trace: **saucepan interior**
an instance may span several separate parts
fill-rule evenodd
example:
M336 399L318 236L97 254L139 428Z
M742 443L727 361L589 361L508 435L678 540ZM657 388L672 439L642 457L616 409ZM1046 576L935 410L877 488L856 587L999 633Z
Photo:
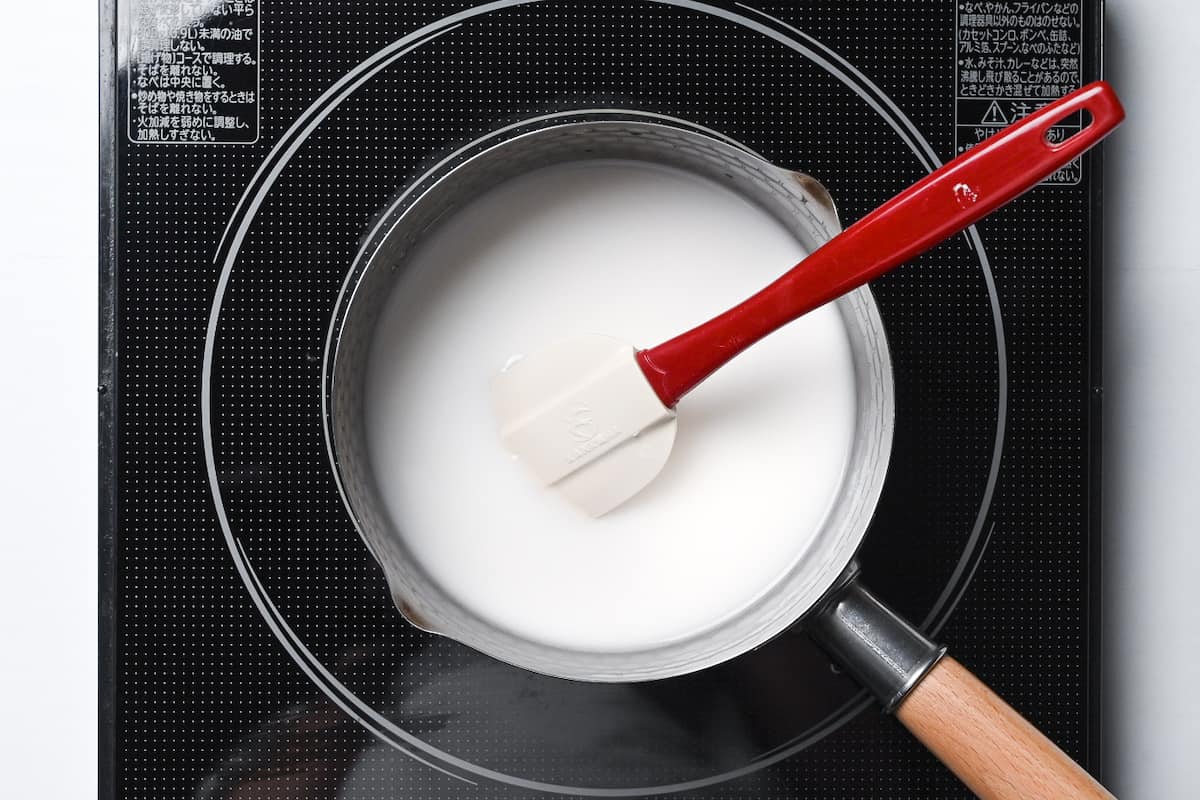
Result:
M744 610L695 636L648 648L616 652L574 650L533 641L491 624L457 602L423 571L390 518L371 467L364 418L364 381L371 342L384 304L409 255L446 216L497 185L532 170L559 163L591 159L633 160L687 170L738 192L778 219L810 253L839 230L836 214L827 192L812 178L774 166L736 143L681 122L613 112L563 117L499 131L446 158L412 183L380 218L347 278L332 324L326 362L326 427L330 455L342 495L359 533L385 573L395 605L414 625L452 638L503 661L544 674L588 681L641 681L679 675L714 665L757 647L788 628L816 605L845 572L867 529L883 484L892 443L894 406L891 364L882 322L870 292L864 287L835 301L853 356L856 391L855 431L845 476L822 526L808 551L770 590Z

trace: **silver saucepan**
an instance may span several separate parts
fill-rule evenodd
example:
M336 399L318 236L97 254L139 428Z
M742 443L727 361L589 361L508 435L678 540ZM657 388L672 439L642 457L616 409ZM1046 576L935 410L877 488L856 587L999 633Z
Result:
M811 177L774 166L736 143L681 123L624 112L561 117L509 128L432 167L399 198L348 278L331 328L326 399L328 444L339 487L359 533L383 569L396 607L416 627L452 638L496 658L539 673L576 680L618 682L654 680L688 673L721 663L760 646L798 623L980 796L996 798L1110 797L1090 776L930 640L882 604L862 584L853 558L866 534L887 473L893 437L894 401L891 363L884 329L871 292L863 287L835 301L851 345L857 386L856 432L843 484L810 550L760 600L697 636L646 649L611 653L567 649L529 640L492 625L456 601L427 576L390 520L372 473L363 413L364 378L371 342L385 302L408 254L444 216L500 183L549 164L588 159L635 160L684 169L732 188L777 217L810 252L841 230L829 193Z

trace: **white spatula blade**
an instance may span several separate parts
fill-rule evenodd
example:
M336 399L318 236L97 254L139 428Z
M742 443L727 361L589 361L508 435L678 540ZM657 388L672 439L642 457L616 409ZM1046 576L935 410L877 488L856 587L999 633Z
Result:
M633 346L606 336L586 335L557 342L544 350L515 361L493 379L490 390L503 444L526 464L539 479L594 516L600 516L638 492L658 474L669 456L675 433L675 412L663 405L641 372Z

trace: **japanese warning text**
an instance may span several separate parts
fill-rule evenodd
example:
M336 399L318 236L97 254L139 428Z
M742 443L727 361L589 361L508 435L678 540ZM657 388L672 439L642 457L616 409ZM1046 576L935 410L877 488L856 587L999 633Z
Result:
M134 143L250 143L257 140L259 131L259 62L260 0L138 0L124 4L124 31L128 56L128 136Z
M963 152L1001 129L1082 85L1083 67L1083 10L1081 2L1056 2L1052 0L965 0L956 5L956 121L956 153ZM1078 159L1046 179L1049 184L1076 184L1082 176ZM1080 129L1082 122L1077 114L1050 130L1051 136L1061 141Z

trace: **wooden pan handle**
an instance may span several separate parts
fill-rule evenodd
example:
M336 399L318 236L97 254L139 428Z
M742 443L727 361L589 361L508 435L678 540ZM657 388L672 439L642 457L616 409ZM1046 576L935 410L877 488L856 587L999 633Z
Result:
M939 759L975 793L985 800L1054 800L1114 798L1084 770L958 662L944 656L896 707L895 716Z

